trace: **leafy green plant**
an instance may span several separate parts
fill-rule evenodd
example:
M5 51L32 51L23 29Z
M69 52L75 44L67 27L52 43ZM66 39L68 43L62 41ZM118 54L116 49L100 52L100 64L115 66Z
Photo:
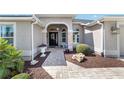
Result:
M18 74L11 78L14 79L30 79L30 75L26 73L20 73L22 74Z
M76 51L76 46L80 43L74 43L73 46L73 50Z
M16 49L15 47L8 44L8 41L2 38L0 38L0 68L3 69L3 72L1 72L3 76L0 77L0 78L9 76L5 73L8 71L9 72L13 72L11 71L15 70L20 73L21 72L23 72L24 66L24 62L22 58L22 52Z
M0 67L0 76L1 80L3 78L9 77L10 75L10 70L3 68Z
M92 51L88 45L84 44L78 44L76 47L76 52L78 53L82 53L86 55L91 55Z

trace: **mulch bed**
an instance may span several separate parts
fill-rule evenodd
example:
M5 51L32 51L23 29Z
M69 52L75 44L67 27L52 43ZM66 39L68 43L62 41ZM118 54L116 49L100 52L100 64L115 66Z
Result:
M42 67L42 65L48 56L49 56L50 52L46 52L45 55L46 53L46 57L40 57L41 54L39 54L39 55L35 57L35 61L36 60L40 61L35 65L31 66L33 65L30 65L30 61L26 61L25 64L25 68L24 72L27 73L31 74L31 78L34 79L52 79L52 78Z
M113 58L105 58L100 56L100 55L86 56L86 60L85 61L80 63L76 60L74 60L72 59L72 55L76 53L75 52L71 52L69 53L65 53L65 56L66 60L77 65L78 65L82 67L89 68L97 68L112 67L124 67L124 62Z

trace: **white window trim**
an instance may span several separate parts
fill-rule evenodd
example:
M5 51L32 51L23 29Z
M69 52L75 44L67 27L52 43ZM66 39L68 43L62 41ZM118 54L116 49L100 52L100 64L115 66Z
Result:
M77 42L77 35L75 35L74 34L76 32L78 32L79 38L80 36L79 31L75 31L73 32L74 37L75 36L74 39L75 37L75 42L73 40L73 43L78 43L80 42Z
M3 25L1 24L6 25L13 25L14 35L13 39L14 45L15 48L16 46L16 22L0 22L0 25Z

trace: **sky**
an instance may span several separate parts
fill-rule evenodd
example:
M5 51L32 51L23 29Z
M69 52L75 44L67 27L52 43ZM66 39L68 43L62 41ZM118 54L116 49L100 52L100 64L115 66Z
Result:
M96 20L101 18L105 16L124 16L124 14L79 14L74 18L79 19L83 19Z
M101 18L107 15L108 14L80 14L78 15L74 18L79 19L83 19L96 20Z
M75 18L76 19L82 19L95 20L99 19L105 16L115 16L119 15L120 16L124 16L124 14L77 14ZM31 16L33 14L9 14L6 16L11 15L24 15ZM7 14L0 14L0 16L4 15L5 16Z

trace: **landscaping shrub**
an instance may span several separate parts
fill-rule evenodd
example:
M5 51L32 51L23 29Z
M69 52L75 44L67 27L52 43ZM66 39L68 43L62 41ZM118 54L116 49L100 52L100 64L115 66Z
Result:
M13 77L11 78L14 79L30 79L30 75L26 73L23 73L16 75Z
M0 79L6 78L10 76L11 75L10 70L6 69L0 68Z
M78 53L82 53L86 55L91 55L92 52L89 46L85 44L78 44L76 47L76 52Z
M9 45L7 40L0 38L0 67L2 70L0 79L1 78L7 77L12 71L17 71L19 73L23 72L24 66L24 62L22 58L22 52L18 50L13 46ZM7 74L8 73L4 73L9 71L11 72Z
M73 50L76 51L76 46L80 43L74 43L73 46Z

